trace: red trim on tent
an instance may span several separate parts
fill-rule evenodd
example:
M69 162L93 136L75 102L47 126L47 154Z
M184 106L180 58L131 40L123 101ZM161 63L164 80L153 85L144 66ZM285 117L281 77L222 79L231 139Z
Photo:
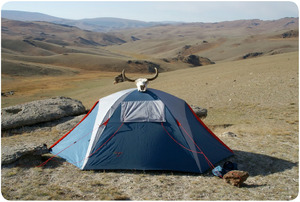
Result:
M163 128L169 137L177 144L183 148L189 151L194 153L203 154L204 156L204 154L199 148L200 152L196 151L194 151L188 148L181 144L177 141L176 140L175 138L171 136L171 135L166 129L163 124L163 122L161 122L161 124Z
M109 118L101 125L103 125L107 126L108 122L110 119Z
M185 103L187 104L189 108L192 112L196 118L205 129L208 130L209 133L215 138L224 146L231 152L233 153L233 151L224 143L207 127L195 113L191 107L190 108L189 104Z
M99 102L98 100L90 110L78 124L74 126L71 130L62 137L49 148L50 149L54 147L56 145L68 135L83 121L92 111L96 106Z
M181 124L176 118L177 125L180 126L181 126Z
M109 136L111 137L98 148L96 149L98 150L96 150L87 157L89 158L98 151L106 144L114 137L124 124L124 122L122 122L122 123L112 136Z

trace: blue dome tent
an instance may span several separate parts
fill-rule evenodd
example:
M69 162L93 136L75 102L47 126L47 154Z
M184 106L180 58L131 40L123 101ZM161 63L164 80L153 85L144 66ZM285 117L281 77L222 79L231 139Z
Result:
M167 93L157 90L151 88L144 92L137 91L135 87L112 94L97 101L87 115L71 130L50 147L51 154L62 157L82 170L96 169L115 170L115 169L144 170L163 170L189 172L202 173L213 167L216 163L228 157L233 155L232 150L223 143L196 115L187 103L183 100Z

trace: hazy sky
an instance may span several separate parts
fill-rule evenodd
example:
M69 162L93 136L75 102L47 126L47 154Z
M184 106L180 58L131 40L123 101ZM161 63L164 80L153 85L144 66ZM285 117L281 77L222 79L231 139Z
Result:
M137 20L146 21L170 21L193 22L214 22L235 20L244 19L250 19L273 20L285 17L298 17L299 13L298 8L296 3L292 1L207 1L83 1L6 1L2 1L2 10L18 10L23 11L38 12L58 17L70 19L78 19L104 17L113 17Z

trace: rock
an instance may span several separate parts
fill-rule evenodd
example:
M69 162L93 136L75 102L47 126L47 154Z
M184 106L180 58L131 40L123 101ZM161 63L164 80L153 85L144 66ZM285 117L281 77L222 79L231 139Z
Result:
M297 30L291 30L289 31L288 31L284 33L281 35L283 39L284 38L289 38L298 37L299 35L299 31Z
M131 39L134 41L140 40L140 39L134 36L131 36Z
M3 131L2 132L2 137L7 137L15 135L17 135L25 133L38 133L38 132L42 133L46 132L50 132L53 130L54 133L58 132L63 134L67 132L73 128L76 124L80 122L85 115L84 113L83 115L75 116L64 117L50 122L46 122L40 123L34 125L21 127L21 128L10 129Z
M51 121L59 119L63 117L80 115L85 113L85 108L81 102L70 98L62 97L57 97L55 98L35 101L19 105L8 107L2 109L2 120L1 124L2 130L6 130L16 128L33 125L40 123Z
M235 133L231 132L225 132L220 135L223 137L237 137L237 135Z
M2 93L1 91L1 96L2 96L6 97L10 95L14 95L16 93L13 91L7 91L9 92L4 92Z
M161 59L165 62L170 63L170 60L166 58Z
M160 64L154 63L150 61L144 60L129 60L127 61L128 67L129 68L125 70L128 72L137 72L137 71L145 73L155 73L155 68L157 68L159 72L162 72L163 70L164 69L160 67Z
M225 182L230 184L234 186L240 187L242 183L246 181L249 176L249 173L245 171L235 170L231 170L233 171L230 171L223 176L223 178L225 181Z
M249 53L243 56L242 58L245 59L252 58L260 56L264 54L263 52L252 52L254 53Z
M206 118L207 114L207 109L192 105L191 106L191 107L197 116L201 119Z
M215 62L213 62L209 59L204 57L200 57L196 55L191 55L184 57L182 60L182 61L193 65L194 66L202 66L211 64L215 64Z
M2 165L6 164L10 164L15 162L24 156L39 156L41 155L49 152L46 144L35 144L31 143L33 144L24 144L17 146L2 146L1 149L1 163Z
M199 56L194 55L190 55L184 59L184 62L186 62L193 65L194 66L201 66L199 58Z

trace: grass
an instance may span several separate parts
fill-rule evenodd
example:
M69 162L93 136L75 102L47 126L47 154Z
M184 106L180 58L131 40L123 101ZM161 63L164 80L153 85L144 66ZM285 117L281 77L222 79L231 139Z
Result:
M240 189L227 184L217 177L213 177L210 173L199 175L173 172L127 171L81 171L74 166L66 162L58 163L57 160L51 161L45 166L41 168L31 167L26 167L2 168L2 193L5 198L11 200L114 200L128 199L135 200L248 200L290 200L296 198L298 191L298 146L294 144L291 148L290 144L298 141L298 137L296 133L283 135L268 133L270 135L251 133L244 127L243 130L238 132L238 136L233 138L227 137L220 138L235 151L236 155L231 160L237 162L240 168L249 172L250 176L243 187ZM233 126L227 128L227 130L234 130ZM218 129L218 135L223 129Z
M250 176L244 185L240 189L229 185L209 172L199 175L189 173L142 171L83 171L57 157L41 168L37 168L32 165L12 167L2 167L1 174L1 189L3 197L8 200L156 200L291 200L297 197L299 189L299 147L298 142L299 122L298 77L298 52L286 54L267 56L241 61L228 62L197 68L180 70L161 74L159 78L151 83L150 86L167 92L186 100L190 104L194 104L208 109L208 116L204 121L222 141L230 147L236 154L228 160L237 162L240 169L249 172ZM36 98L49 97L58 94L80 99L88 109L99 98L120 90L133 87L131 83L112 85L113 73L99 75L86 73L70 77L61 77L35 78L30 81L16 81L13 86L4 85L4 89L19 86L20 92L14 96L2 98L2 105L6 105ZM64 134L51 127L48 131L38 130L15 136L2 137L1 146L10 146L35 141L50 145ZM237 137L225 137L221 134L229 131L234 132ZM43 90L38 88L37 83L42 81L47 84ZM61 89L55 88L56 82L60 82ZM46 154L44 160L50 157ZM22 84L27 87L21 89Z

